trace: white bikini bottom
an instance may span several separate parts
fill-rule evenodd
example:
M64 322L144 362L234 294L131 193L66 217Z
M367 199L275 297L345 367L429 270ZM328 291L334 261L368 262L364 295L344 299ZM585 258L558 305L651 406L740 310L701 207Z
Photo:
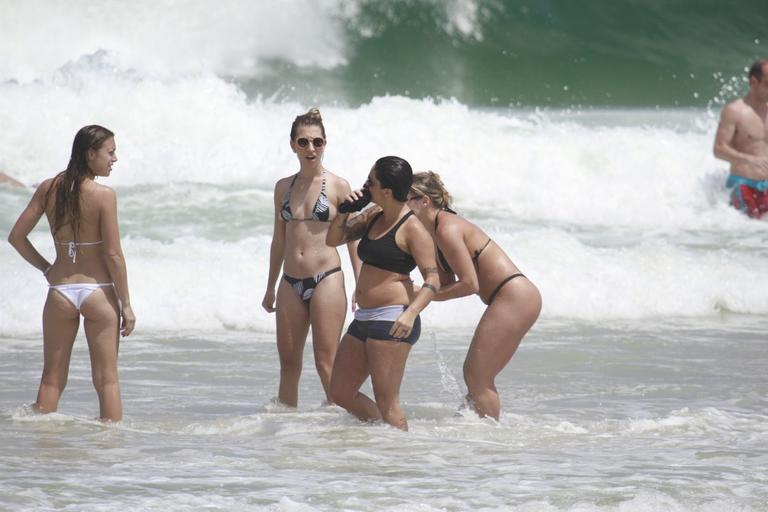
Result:
M96 289L113 286L113 283L73 283L69 284L49 285L49 289L55 290L61 294L71 302L78 311L79 311L82 304Z

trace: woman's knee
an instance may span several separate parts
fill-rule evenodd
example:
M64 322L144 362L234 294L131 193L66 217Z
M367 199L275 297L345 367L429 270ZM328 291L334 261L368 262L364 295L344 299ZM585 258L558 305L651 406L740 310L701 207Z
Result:
M331 387L330 392L330 397L333 403L346 408L347 404L351 401L349 394L343 390L336 387Z
M281 373L300 373L303 366L303 345L299 346L295 344L288 346L282 345L278 341L278 349Z
M472 360L467 360L464 364L463 372L464 376L464 380L471 392L476 389L486 389L493 386L494 376L488 372L478 367L480 365L474 364Z
M115 370L99 371L94 371L92 377L92 382L97 391L105 389L112 386L118 385L118 375L116 369Z
M319 371L331 372L333 368L335 357L337 350L336 344L331 345L333 346L322 348L324 347L315 347L314 353L315 365L316 369Z
M464 363L463 368L463 374L465 382L468 383L471 381L477 381L480 377L479 373L476 368L476 365L473 365L471 359L467 358Z
M333 358L321 358L315 357L315 368L319 374L331 374L333 367Z

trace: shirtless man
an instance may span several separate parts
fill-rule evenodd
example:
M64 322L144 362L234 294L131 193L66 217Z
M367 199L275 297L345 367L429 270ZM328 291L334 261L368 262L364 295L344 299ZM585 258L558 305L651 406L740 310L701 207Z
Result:
M726 105L722 112L714 144L714 154L717 158L727 161L731 164L730 171L726 186L731 188L731 205L747 213L750 217L759 218L768 211L768 59L760 59L751 66L748 74L750 90L747 95Z

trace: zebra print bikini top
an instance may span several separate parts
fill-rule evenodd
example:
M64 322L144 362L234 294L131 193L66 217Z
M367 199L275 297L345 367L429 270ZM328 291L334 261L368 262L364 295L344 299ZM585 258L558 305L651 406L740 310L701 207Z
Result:
M315 221L330 222L330 209L328 199L326 192L326 180L325 171L323 171L321 190L313 208L310 217L300 218L295 218L291 210L290 203L292 189L298 175L297 173L291 182L283 200L280 212L281 219L287 222L292 220L305 221Z

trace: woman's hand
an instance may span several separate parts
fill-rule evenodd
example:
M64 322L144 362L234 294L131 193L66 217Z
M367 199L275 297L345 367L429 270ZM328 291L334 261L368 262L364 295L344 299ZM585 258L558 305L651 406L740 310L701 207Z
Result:
M269 313L275 312L276 310L274 306L275 302L275 290L272 288L266 290L262 303L262 307Z
M365 196L364 189L360 188L361 189L356 189L351 191L344 199L344 201L348 201L352 202Z
M339 206L337 211L341 214L346 214L359 211L366 207L370 203L371 199L370 189L358 189L350 192Z
M405 339L411 334L416 316L410 309L406 309L397 319L394 323L389 333L393 337L401 339Z
M135 315L130 305L126 306L123 306L121 313L121 333L124 337L129 335L134 330L136 319Z

